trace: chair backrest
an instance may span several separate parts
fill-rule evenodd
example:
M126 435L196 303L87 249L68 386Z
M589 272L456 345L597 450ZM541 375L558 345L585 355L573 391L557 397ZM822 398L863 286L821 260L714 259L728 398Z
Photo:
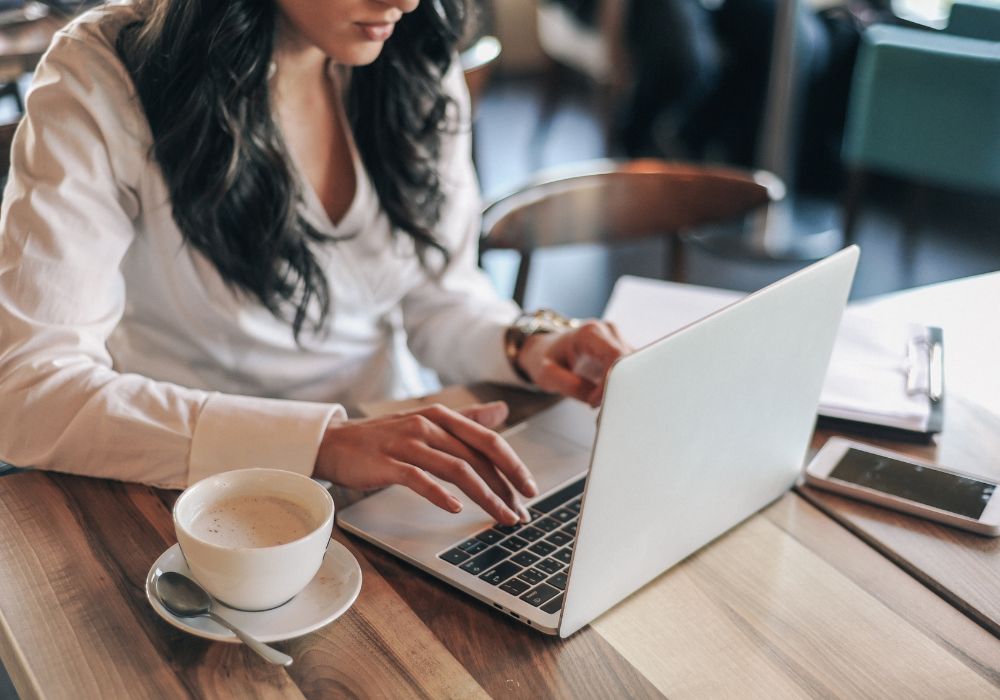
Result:
M992 41L1000 41L1000 5L994 0L959 0L953 4L950 12L949 19L945 32L955 35Z
M519 251L521 258L513 298L523 304L531 253L538 248L587 243L613 244L655 236L667 236L671 239L672 278L684 278L682 252L676 234L695 227L739 218L784 196L784 186L775 176L762 171L754 173L730 168L691 165L650 159L624 161L604 160L587 162L542 173L530 183L491 203L484 211L481 250L503 249Z
M875 171L941 186L993 190L1000 189L1000 138L995 127L1000 121L1000 43L950 34L886 25L873 25L864 32L856 61L843 144L843 159L850 168Z

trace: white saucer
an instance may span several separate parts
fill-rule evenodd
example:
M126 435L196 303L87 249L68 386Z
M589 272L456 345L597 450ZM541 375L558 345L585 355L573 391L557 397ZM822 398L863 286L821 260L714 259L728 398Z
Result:
M288 602L277 608L260 612L235 610L217 602L214 610L262 642L280 641L301 636L325 626L346 612L357 598L361 588L361 569L353 555L339 542L331 540L319 571L305 589ZM192 577L179 546L175 544L163 553L154 563L146 577L146 596L154 610L169 624L197 636L218 641L238 643L238 638L229 630L205 617L180 618L166 610L154 592L155 580L162 572L173 571Z

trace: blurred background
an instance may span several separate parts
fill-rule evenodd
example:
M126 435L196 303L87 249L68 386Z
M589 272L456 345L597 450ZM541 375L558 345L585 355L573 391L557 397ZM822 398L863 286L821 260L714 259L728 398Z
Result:
M474 101L474 152L487 210L481 261L500 290L531 308L551 306L576 316L600 316L615 279L625 273L752 291L852 241L863 247L854 298L1000 269L1000 0L615 0L471 0L475 10L460 55ZM32 72L54 32L90 3L77 0L0 0L0 154L6 158Z
M755 216L653 236L569 233L550 247L535 230L496 247L531 249L531 268L523 292L525 307L552 306L578 316L599 315L619 274L673 278L674 237L681 236L686 282L752 291L851 240L862 246L862 260L854 290L855 299L1000 268L1000 2L980 0L953 5L947 0L791 0L478 0L479 21L467 41L466 66L487 76L474 75L476 164L487 203L573 173L580 163L597 159L657 158L713 170L721 165L742 174L771 173L785 186L778 216ZM513 293L519 255L513 250L486 250L482 261L503 293ZM559 216L535 216L524 228L583 226L578 199ZM605 192L590 204L603 211L616 206ZM491 247L487 220L485 248Z

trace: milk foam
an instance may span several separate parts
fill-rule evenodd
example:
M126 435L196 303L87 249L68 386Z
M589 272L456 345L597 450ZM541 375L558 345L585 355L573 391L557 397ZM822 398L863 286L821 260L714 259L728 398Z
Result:
M306 509L296 503L280 497L268 495L242 495L219 500L203 509L193 520L188 528L192 534L200 539L223 547L254 548L275 546L299 539L310 533L316 526Z

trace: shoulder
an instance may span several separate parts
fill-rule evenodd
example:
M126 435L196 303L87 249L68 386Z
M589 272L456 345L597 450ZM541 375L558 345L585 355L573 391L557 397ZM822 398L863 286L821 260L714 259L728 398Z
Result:
M65 88L82 87L91 95L101 92L128 94L134 93L130 76L119 56L116 46L117 39L122 29L127 25L138 20L138 15L130 5L105 5L83 13L58 32L38 65L32 84L32 90L37 85L60 79Z
M103 116L119 127L127 127L130 132L141 133L145 121L141 113L132 80L117 52L116 43L122 28L139 18L131 5L105 5L84 13L58 32L38 65L26 98L26 110L29 117L40 118L40 109L65 109L67 113L73 112L73 104L81 103L94 116Z
M94 168L97 160L106 161L119 182L136 182L145 167L151 139L147 121L127 70L118 56L115 43L122 27L136 18L129 6L106 6L84 13L57 34L37 67L25 100L25 114L12 144L12 156L15 168L24 175L54 175L50 161L57 159L62 163L75 163L81 172Z

